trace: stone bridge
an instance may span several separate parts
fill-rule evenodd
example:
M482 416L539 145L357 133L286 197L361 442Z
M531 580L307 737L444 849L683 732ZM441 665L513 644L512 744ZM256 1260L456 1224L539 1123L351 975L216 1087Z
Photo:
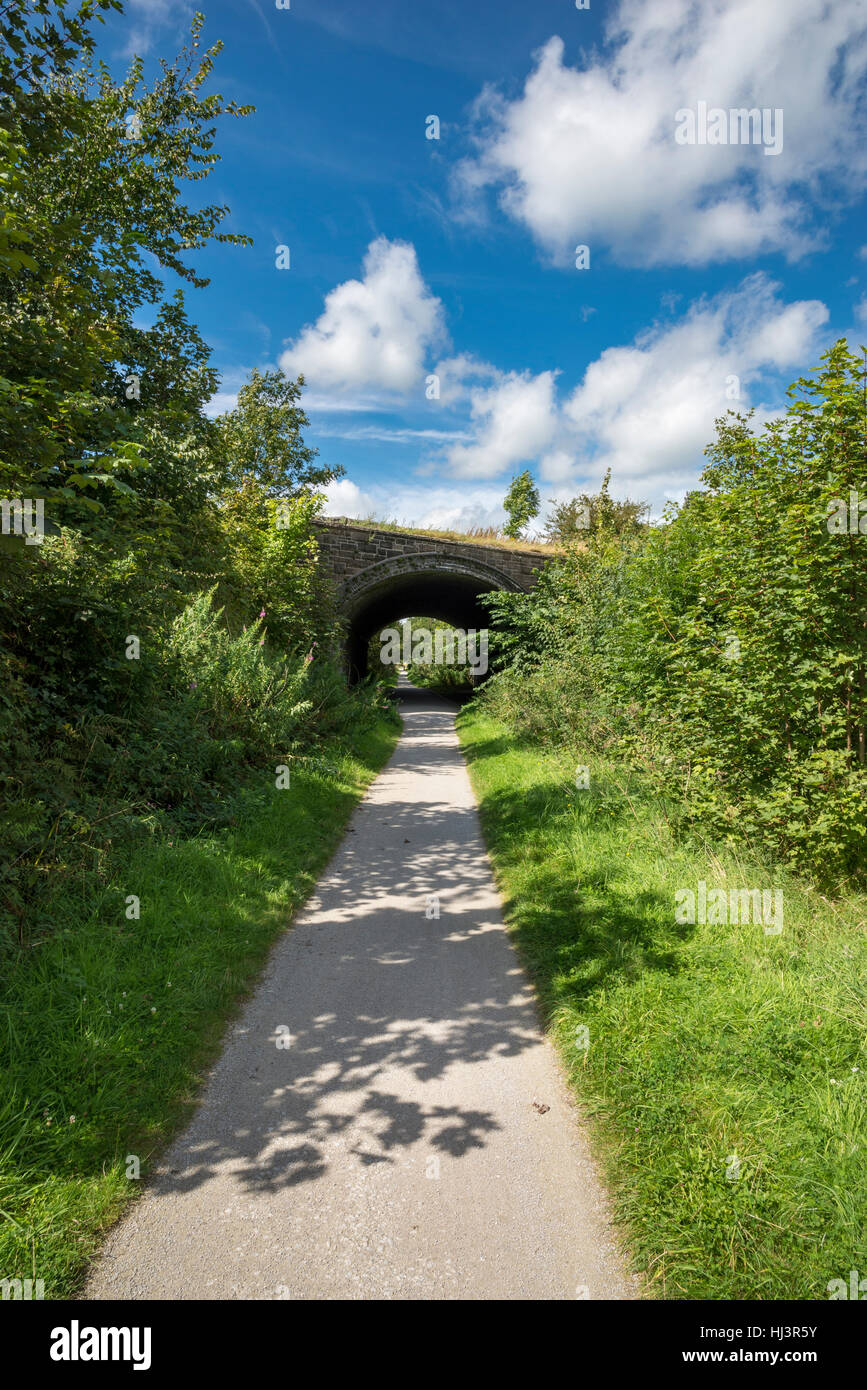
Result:
M488 627L489 617L480 597L491 591L529 591L536 584L537 572L551 557L550 549L519 549L479 542L439 539L414 531L393 531L358 522L320 518L315 523L321 566L336 590L339 606L347 627L347 656L351 680L361 679L366 674L368 642L379 629L407 616L438 618L463 630Z

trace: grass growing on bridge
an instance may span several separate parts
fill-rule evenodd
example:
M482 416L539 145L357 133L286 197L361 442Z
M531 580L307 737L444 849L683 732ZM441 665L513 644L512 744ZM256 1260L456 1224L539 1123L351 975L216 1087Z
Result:
M506 537L499 528L491 527L470 528L467 532L422 528L407 523L379 520L372 517L362 518L331 517L319 519L327 524L346 525L366 529L415 534L432 538L468 544L480 545L525 552L549 554L557 553L561 547L541 539L530 541Z
M112 880L98 899L84 907L76 892L58 907L60 928L10 965L0 997L0 1278L42 1278L46 1299L69 1296L103 1233L143 1184L128 1174L128 1156L138 1156L144 1179L150 1162L187 1117L204 1066L217 1054L224 1028L242 996L256 981L270 947L305 897L336 847L352 807L395 747L397 725L383 721L355 737L352 753L332 740L293 770L289 790L276 790L273 778L250 780L237 796L234 828L145 842L131 857L115 864ZM133 891L141 900L140 920L126 920L122 902Z
M673 843L663 804L612 763L592 762L589 789L576 789L575 766L589 759L519 741L471 704L458 721L509 923L533 978L577 1095L593 1119L600 1155L637 1262L661 1297L696 1299L827 1299L829 1281L867 1275L867 897L829 902L776 868ZM762 925L677 925L674 893L701 880L710 887L782 887L785 896L782 934L766 935Z

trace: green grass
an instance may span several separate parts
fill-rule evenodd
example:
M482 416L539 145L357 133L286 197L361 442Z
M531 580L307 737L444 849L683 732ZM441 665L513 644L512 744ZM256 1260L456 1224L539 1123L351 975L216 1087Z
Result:
M498 527L476 527L464 532L452 530L423 528L407 523L371 517L364 518L330 517L320 519L320 523L349 526L368 531L410 532L432 538L472 544L494 546L498 548L552 555L559 551L560 547L541 538L532 541L507 537Z
M867 897L828 901L781 870L672 840L664 805L614 764L518 741L473 704L459 715L459 726L510 926L535 984L572 1084L590 1120L622 1228L652 1296L697 1299L828 1299L828 1282L867 1267ZM710 887L782 887L785 921L780 936L765 935L762 925L676 925L673 894L704 879ZM577 763L590 765L590 788L576 789Z
M71 895L60 905L61 929L18 956L0 986L0 1278L43 1278L46 1299L72 1294L101 1236L143 1184L127 1176L127 1155L139 1156L142 1175L191 1111L204 1066L217 1054L227 1020L258 977L270 948L336 848L353 805L393 750L397 726L384 722L358 736L352 753L333 745L293 768L289 790L277 790L272 772L252 780L238 793L234 827L189 838L176 836L140 844L116 867L112 887L88 904ZM126 897L140 897L140 920L126 920Z

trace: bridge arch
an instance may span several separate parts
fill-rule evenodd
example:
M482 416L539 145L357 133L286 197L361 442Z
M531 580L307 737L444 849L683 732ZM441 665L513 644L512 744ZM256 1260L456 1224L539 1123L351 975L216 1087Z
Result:
M489 613L480 600L484 594L493 591L520 591L522 586L498 566L474 557L452 555L430 550L412 554L394 555L363 568L344 584L342 590L342 607L348 623L347 650L350 678L357 681L367 675L367 652L370 639L380 629L405 616L420 616L441 619L460 629L480 629L489 626Z
M406 616L438 618L462 629L488 627L489 615L481 600L490 591L531 592L540 572L552 557L551 548L483 542L472 537L398 528L344 518L318 517L314 523L320 573L334 597L344 625L349 679L358 680L366 674L368 643L378 630Z

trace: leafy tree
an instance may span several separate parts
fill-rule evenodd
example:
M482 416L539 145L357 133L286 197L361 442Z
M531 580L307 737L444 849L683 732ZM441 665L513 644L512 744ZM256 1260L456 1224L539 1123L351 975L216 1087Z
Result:
M319 489L344 470L317 463L318 452L305 444L302 432L310 422L299 403L304 379L290 380L280 371L253 372L239 392L237 406L216 420L213 447L214 468L220 479L218 512L227 558L226 586L232 611L248 611L251 605L266 610L269 636L284 645L308 647L314 639L324 647L333 635L335 616L331 596L325 592L317 567L317 547L311 523L325 499Z
M255 479L248 477L240 487L226 496L220 511L225 550L221 591L233 616L261 612L270 640L285 650L306 651L315 643L324 651L336 637L336 608L318 565L318 547L311 523L321 507L322 494L303 492L289 499L268 499Z
M319 452L304 445L302 432L310 423L299 403L304 381L303 375L293 382L280 369L263 373L255 370L239 392L237 406L218 420L219 439L217 445L222 460L224 488L240 487L250 480L256 483L265 497L289 497L302 490L320 487L343 474L343 468L314 464Z
M219 43L198 56L203 17L195 16L189 47L147 88L139 58L122 84L115 83L104 63L94 64L90 22L100 10L121 8L114 0L87 0L76 6L8 0L0 13L7 47L0 57L0 117L4 182L12 197L0 249L0 493L45 498L47 515L108 545L122 544L127 528L147 515L147 530L171 520L173 506L191 495L179 481L183 450L175 459L162 498L159 479L166 463L165 438L193 433L195 439L184 464L188 486L200 477L206 428L200 407L216 383L206 366L207 350L185 319L181 294L166 303L150 258L192 285L207 284L186 261L185 253L213 241L243 243L249 239L218 230L228 210L214 205L193 209L183 202L180 184L205 178L219 157L213 152L215 121L221 115L241 116L251 109L200 91L211 74ZM133 317L158 306L153 330L136 329ZM139 395L123 387L130 374L141 378ZM136 498L149 499L142 512Z
M0 877L0 947L37 936L52 924L52 889L76 881L86 921L88 894L103 888L113 840L181 823L198 829L204 819L223 819L246 760L271 760L303 726L306 746L324 730L351 727L358 708L337 671L312 646L331 620L319 583L311 524L319 499L308 489L334 472L316 467L300 433L307 420L295 405L300 386L272 373L242 395L241 410L225 430L204 412L218 385L207 345L187 315L183 289L204 285L188 254L211 243L247 243L247 238L221 230L228 208L187 202L186 185L204 180L218 159L214 144L219 118L249 111L207 91L219 43L200 53L203 19L194 17L189 44L147 84L138 58L120 84L94 56L92 25L119 0L0 0L0 497L44 500L50 534L40 546L7 536L0 571L0 742L16 752L0 766L0 835L6 851ZM247 446L260 429L270 456ZM127 635L134 633L141 649L127 661ZM181 280L182 290L163 286L163 271ZM235 604L228 622L219 609L225 599Z
M540 495L529 470L525 470L512 479L503 504L508 520L504 528L505 535L516 540L526 525L538 514L540 506Z
M750 418L731 413L718 421L702 483L660 526L647 527L598 509L598 524L547 567L532 595L498 595L490 601L501 630L495 650L515 671L498 676L487 693L519 728L591 747L615 747L676 795L683 815L727 840L742 840L775 853L823 883L863 875L867 834L867 377L864 361L842 339L824 354L819 368L790 387L787 413L754 432Z
M0 623L4 668L27 686L46 713L65 698L70 708L112 707L125 698L132 669L117 657L122 636L160 622L219 564L222 543L210 500L221 482L213 448L214 426L203 412L218 383L207 346L187 317L182 290L167 294L156 272L162 267L195 287L206 283L188 263L188 252L210 241L244 243L249 239L219 229L228 208L187 206L182 185L205 179L218 158L213 148L217 118L250 110L203 91L221 44L199 54L203 18L195 16L189 44L146 85L140 59L120 84L94 56L93 19L120 4L103 0L71 4L7 0L0 8L0 171L10 197L0 241L0 496L44 499L47 520L65 529L63 543L29 547L8 538L0 587ZM31 708L31 728L41 722Z
M610 496L609 488L611 473L610 467L606 472L598 495L583 493L567 501L556 503L552 500L553 510L545 523L544 536L549 542L563 544L586 541L589 532L607 531L619 536L633 534L646 524L649 511L648 505L628 500L617 501Z

